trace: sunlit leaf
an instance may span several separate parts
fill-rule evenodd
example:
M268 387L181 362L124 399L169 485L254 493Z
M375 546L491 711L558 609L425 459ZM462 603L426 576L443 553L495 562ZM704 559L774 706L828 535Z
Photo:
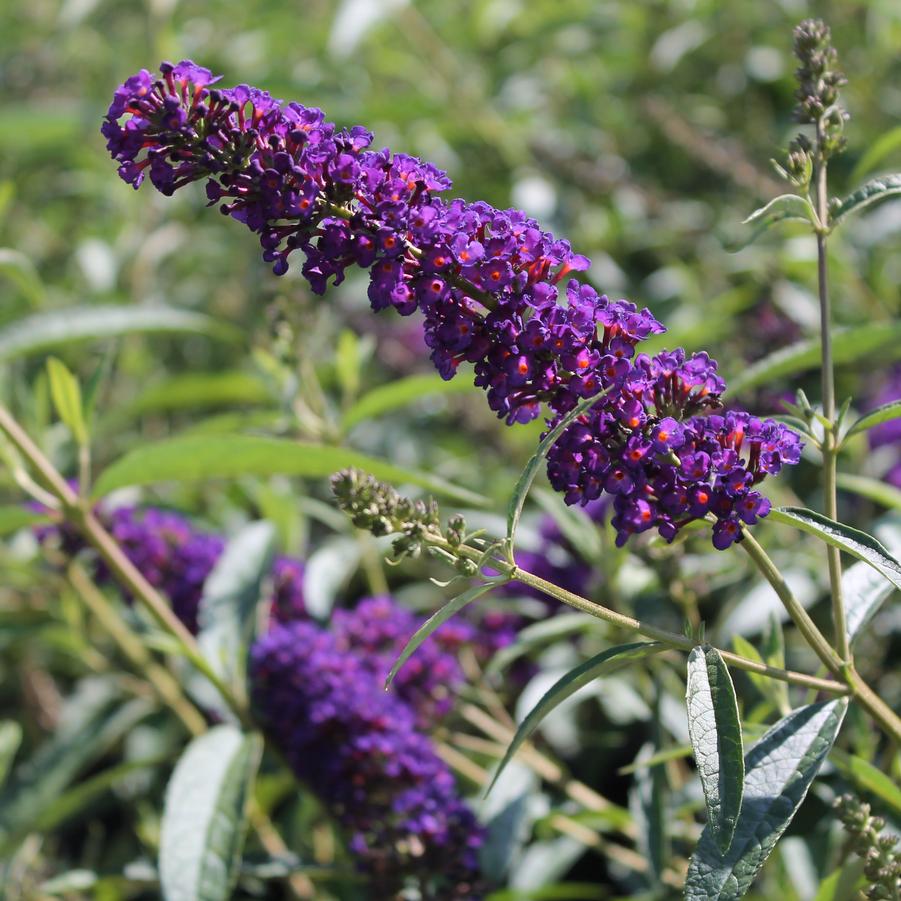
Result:
M811 784L837 736L847 704L844 698L811 705L796 710L775 724L746 755L743 806L729 851L723 854L719 848L712 826L706 826L690 862L685 889L686 901L735 901L746 893L758 872L802 803Z
M901 490L890 484L881 480L865 476L846 473L838 473L837 478L837 484L839 488L849 491L874 502L889 509L901 510Z
M245 735L231 725L219 725L192 741L178 762L167 787L161 827L159 866L162 894L165 901L225 901L230 898L238 874L247 821L247 803L259 762L262 745L259 735Z
M346 467L356 467L386 481L417 485L437 494L476 506L485 506L486 498L432 475L403 468L350 449L275 438L245 435L189 435L141 445L110 465L100 476L93 492L98 498L125 486L156 484L163 481L193 482L216 478L234 478L247 475L262 476L282 475L324 478Z
M445 395L470 393L474 390L472 385L462 378L457 378L447 381L435 375L415 375L400 379L374 389L363 396L344 413L341 424L343 430L348 431L360 422L377 417L428 397Z
M854 435L884 423L901 417L901 400L895 400L882 405L871 411L861 416L848 430L847 436Z
M775 225L784 221L803 221L813 225L817 220L813 208L807 199L795 194L783 194L771 200L764 206L753 212L742 224L750 227L746 235L738 241L729 245L728 249L733 252L737 252L755 241L759 237Z
M78 444L84 447L88 442L87 429L85 420L80 386L78 381L69 369L58 359L52 357L47 360L47 369L52 399L59 418L69 429Z
M784 507L771 510L768 517L774 521L793 526L817 537L826 543L836 547L864 561L878 571L895 586L901 588L901 562L893 555L873 536L844 524L836 522L814 511L801 508Z
M686 698L689 732L699 775L705 795L709 825L722 852L728 852L741 808L744 772L742 736L735 690L727 667L718 651L711 646L695 647L688 656Z
M877 201L901 194L901 174L891 174L872 179L842 201L832 214L830 225L834 227L839 224L848 215L859 212Z
M36 314L16 321L0 331L0 362L43 352L78 342L134 334L173 333L202 334L233 341L241 339L241 331L202 314L167 307L115 306L69 307L62 310Z

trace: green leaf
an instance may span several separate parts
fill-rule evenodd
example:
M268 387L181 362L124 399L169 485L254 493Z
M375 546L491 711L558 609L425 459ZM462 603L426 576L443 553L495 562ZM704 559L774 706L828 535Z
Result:
M850 436L864 431L888 421L901 417L901 400L896 400L880 406L860 417L850 428L847 433L846 438Z
M127 416L141 416L150 413L206 409L216 407L230 407L271 403L274 397L260 377L240 371L221 371L177 375L143 390L127 405L114 415L114 420L119 421Z
M901 490L888 483L881 480L869 477L845 473L838 473L837 478L838 487L859 495L889 509L901 510Z
M345 433L362 421L380 416L426 397L453 394L460 394L472 392L473 386L460 377L446 381L436 374L410 376L376 388L364 395L343 414L341 426Z
M91 306L70 308L37 314L17 321L0 331L0 362L43 352L80 341L143 333L176 333L203 334L231 341L241 340L241 331L201 314L167 307L113 306Z
M535 453L529 460L518 479L508 505L507 526L507 540L512 545L525 502L533 482L543 461L555 443L570 424L593 408L608 392L604 391L589 398L584 399L572 410L563 417L541 440Z
M58 730L31 756L15 769L0 796L0 855L27 833L85 767L105 753L154 709L145 700L135 700L125 703L117 688L110 682L97 678L82 680L74 695L66 701Z
M385 685L386 689L391 685L401 667L429 636L454 615L470 603L476 600L506 580L496 580L475 586L455 597L425 621L409 640L397 658L388 675Z
M11 720L0 721L0 787L2 787L6 779L22 740L23 734L22 727L18 722Z
M520 724L487 790L489 792L518 749L535 731L547 715L578 690L601 676L606 675L630 663L663 650L665 646L657 642L636 642L616 646L598 654L571 670L557 681L543 696Z
M846 626L849 642L853 642L887 598L895 591L895 587L865 562L859 562L845 570L842 577L843 596L845 600Z
M813 208L808 200L796 194L784 194L775 198L762 207L753 212L742 224L752 226L751 230L741 239L728 245L729 252L736 252L748 246L764 233L777 224L784 221L802 221L812 224L816 224L816 217Z
M865 791L880 799L896 816L901 815L901 789L896 782L882 771L861 757L834 748L830 754L830 759L848 780L853 783L858 791Z
M852 857L845 862L842 866L835 870L821 882L813 901L853 901L860 896L859 891L865 887L863 876L864 863L860 858Z
M797 811L836 737L847 706L844 698L799 708L775 724L746 755L743 806L729 851L722 854L710 823L705 829L690 862L685 889L686 901L732 901L742 897Z
M836 522L814 511L801 508L782 507L771 510L769 517L774 521L793 526L817 537L826 543L836 547L869 564L897 587L901 588L901 563L873 536L844 524Z
M69 369L58 358L52 357L47 360L47 367L51 396L59 418L69 429L78 445L84 447L89 443L82 402L82 397L79 382Z
M35 512L19 506L2 506L0 510L0 537L11 534L22 528L28 527L49 522L49 518L45 515Z
M805 339L775 352L733 374L732 378L727 380L729 395L734 396L763 384L771 383L779 379L819 367L821 360L821 349L819 338ZM833 359L836 364L850 363L871 357L874 353L879 352L893 359L901 354L901 324L875 323L852 328L835 329L833 333Z
M258 476L287 475L324 478L345 467L360 468L383 480L417 485L430 491L470 505L485 506L489 502L481 496L430 474L408 470L350 449L275 438L245 435L188 435L142 445L116 461L102 473L95 486L94 495L99 498L121 487L153 484L164 481L192 482L213 478L232 478L248 475Z
M901 174L891 174L872 179L841 202L832 215L830 225L832 229L842 221L848 215L859 212L877 201L901 194Z
M706 801L709 825L720 849L724 853L729 849L741 808L744 772L742 736L735 690L727 667L716 649L708 645L692 649L688 660L686 698L689 734Z
M500 672L516 660L549 642L571 634L588 631L598 626L597 618L583 613L562 613L553 616L546 620L534 623L520 630L513 643L499 650L492 658L486 669L486 673Z
M198 639L201 649L217 674L233 685L243 681L246 650L253 640L257 622L257 611L264 579L270 574L275 551L275 529L270 523L263 521L248 524L230 540L206 580L198 610L199 633Z
M246 807L261 754L261 739L257 734L245 735L231 725L219 725L191 742L177 764L167 787L161 827L159 869L162 894L165 901L225 901L230 898L237 878L246 827Z
M870 145L855 165L848 179L852 183L857 182L880 164L882 160L899 148L901 148L901 126L898 126L883 134Z
M20 296L24 298L29 305L36 307L43 303L45 295L44 287L32 261L24 254L12 248L0 248L0 274L15 285L18 290ZM0 321L9 318L5 315L0 314ZM18 304L13 304L14 311Z

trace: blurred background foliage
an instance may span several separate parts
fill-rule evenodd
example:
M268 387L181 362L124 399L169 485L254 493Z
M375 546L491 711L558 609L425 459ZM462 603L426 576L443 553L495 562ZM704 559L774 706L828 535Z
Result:
M342 418L369 390L404 375L432 372L417 323L369 311L364 278L351 277L325 299L313 298L295 271L275 279L246 231L207 207L199 186L165 199L148 188L137 194L117 179L98 131L114 87L139 68L188 57L224 75L223 84L254 83L287 100L320 107L339 125L364 124L376 134L376 144L430 159L448 170L458 196L523 208L594 261L588 277L601 290L648 306L672 331L659 346L679 344L716 355L727 378L780 347L817 333L815 242L802 228L790 225L735 254L728 251L748 213L785 189L769 165L794 134L791 27L808 14L828 21L850 82L843 95L851 116L848 151L831 166L833 191L842 197L868 176L901 164L901 6L894 0L747 3L734 0L629 3L592 0L243 0L6 0L0 10L0 391L69 476L75 474L75 450L51 413L42 347L13 330L31 315L58 311L65 332L68 311L92 306L183 310L212 316L221 329L88 340L54 349L85 382L105 366L93 435L96 467L147 441L186 431L261 431L349 445L400 464L439 474L502 504L541 427L504 428L462 383L460 392L430 395L400 410L342 425ZM283 550L314 560L307 587L324 611L333 603L350 603L371 585L374 552L325 507L325 484L247 478L148 490L143 497L187 510L212 529L229 532L249 518L264 516L277 524ZM30 743L54 720L47 710L91 664L78 615L32 576L34 563L21 541L0 548L0 667L2 716L23 720ZM612 598L670 627L703 617L723 643L738 631L752 639L767 627L765 592L750 593L743 556L710 554L704 538L676 556L657 546L593 561ZM901 350L893 324L899 314L901 204L887 202L842 231L830 244L835 313L838 323L886 330L839 370L839 397L852 394L861 407L880 390ZM677 677L667 670L656 701L651 680L616 680L577 732L561 730L550 744L582 778L627 804L628 782L612 774L658 733L651 711L670 729L668 744L684 742ZM821 623L828 623L819 547L768 527L760 531ZM761 897L812 898L826 841L824 826L812 844L787 841ZM901 694L898 676L882 670L892 651L892 621L869 645L864 671L891 702ZM755 412L775 412L778 398L802 385L818 396L813 370L745 390L741 400ZM387 571L392 589L416 608L431 608L440 596L421 566ZM816 504L816 469L805 465L770 489L776 499ZM887 468L860 440L849 448L844 469L880 477ZM842 495L848 522L883 514L889 504ZM851 748L866 756L876 740L860 718L850 718ZM154 813L139 800L133 814L143 841L153 846ZM674 809L697 811L683 767ZM105 857L99 846L59 854L72 864ZM814 671L813 659L788 641L792 665ZM122 861L135 850L126 840L104 846ZM798 833L817 830L816 812L800 819ZM569 645L549 664L551 672L574 653ZM740 676L752 702L771 712ZM577 871L590 884L598 864Z

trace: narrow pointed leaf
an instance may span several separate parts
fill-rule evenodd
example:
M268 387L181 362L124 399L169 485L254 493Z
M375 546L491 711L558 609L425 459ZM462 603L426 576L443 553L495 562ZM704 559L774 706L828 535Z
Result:
M11 534L23 528L49 522L49 518L44 515L19 506L1 506L0 511L0 537Z
M850 173L848 180L853 183L857 182L873 170L888 156L896 150L901 147L901 124L885 132L871 144L866 149Z
M842 578L842 585L846 611L846 626L849 642L853 641L861 632L884 602L897 589L880 574L865 562L858 562L844 571Z
M741 808L744 773L742 737L736 695L729 671L717 650L709 646L693 648L688 659L686 701L687 705L689 734L707 805L708 823L722 852L728 852Z
M201 649L217 674L233 681L243 679L245 651L253 641L263 581L270 573L275 550L275 529L269 522L254 522L244 528L230 540L205 582L198 610L199 633L198 639Z
M813 208L809 202L804 198L794 194L784 194L773 199L764 206L755 211L743 221L743 225L751 226L746 235L728 246L729 252L736 252L748 246L764 233L777 224L784 221L802 221L812 224L816 221Z
M21 725L13 720L5 720L0 723L0 788L2 788L22 740L23 732Z
M734 396L763 384L771 384L775 381L801 372L818 368L821 360L821 346L817 338L803 340L774 352L733 374L728 381L728 394ZM835 329L833 333L833 359L836 364L850 363L867 358L877 352L884 355L886 359L897 359L901 352L901 324L875 323L852 328Z
M425 621L409 640L401 652L391 669L385 684L386 689L391 685L398 672L403 665L431 634L463 608L485 594L500 583L495 581L475 586L455 597Z
M507 524L507 539L512 544L527 496L542 463L555 443L566 429L571 424L580 416L586 413L606 395L606 391L583 400L560 420L541 440L535 453L529 460L518 479L508 505Z
M598 619L587 614L577 613L563 613L528 626L518 632L515 642L497 651L486 668L487 673L500 672L516 660L547 643L551 642L558 638L576 633L588 631L598 626Z
M229 340L239 340L241 335L240 331L204 315L188 311L164 307L138 307L133 306L97 306L74 308L37 314L14 322L0 332L0 362L49 350L81 341L141 333L175 333L204 334Z
M746 755L743 804L731 846L725 854L721 852L711 825L705 828L690 863L685 888L686 901L736 901L748 891L757 873L794 816L836 738L847 704L843 698L800 708L776 723Z
M47 370L53 403L59 417L69 430L79 445L83 446L88 443L87 430L84 415L80 385L73 373L58 358L50 357L47 362Z
M875 796L889 808L895 816L901 816L901 790L896 781L865 759L833 748L829 758L842 773L855 787L859 791L867 792Z
M860 433L888 421L901 417L901 400L896 400L880 406L860 417L850 428L847 434L848 436Z
M433 493L475 506L485 506L488 501L484 497L430 474L410 470L350 449L275 438L239 434L223 435L194 434L182 436L139 446L110 465L100 476L94 488L96 498L122 487L153 484L164 481L192 482L215 478L233 478L246 475L259 476L283 475L324 478L343 468L354 467L367 471L377 478L396 483L417 485Z
M167 787L161 827L159 869L162 894L165 901L225 901L231 896L238 873L246 826L246 807L261 754L261 742L258 735L245 735L231 725L219 725L192 741L177 764Z
M836 522L814 511L801 508L784 507L771 510L769 517L775 521L794 526L819 538L826 543L836 547L867 563L879 572L895 586L901 589L901 562L892 554L873 536L844 524Z
M577 691L594 680L632 662L661 651L666 647L658 642L636 642L616 646L596 655L573 669L558 680L543 696L520 724L492 780L489 791L519 748L535 731L548 714Z
M838 473L837 478L837 484L839 488L854 493L888 509L901 510L901 490L890 484L881 480L865 476L845 473Z
M373 389L358 400L344 413L341 424L342 430L347 431L364 420L370 419L428 397L472 392L473 386L461 377L446 381L436 374L410 376Z
M832 215L830 224L833 228L837 225L847 216L853 213L859 212L875 202L894 196L901 195L901 174L897 173L874 178L843 200Z

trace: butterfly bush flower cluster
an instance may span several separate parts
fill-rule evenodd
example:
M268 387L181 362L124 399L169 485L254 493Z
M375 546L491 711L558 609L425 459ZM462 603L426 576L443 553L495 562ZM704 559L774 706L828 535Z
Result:
M251 678L254 706L272 740L279 747L297 776L316 791L345 831L357 863L370 878L372 897L388 898L408 887L418 889L423 899L474 899L484 896L478 885L478 851L484 835L468 806L458 797L453 775L435 751L429 739L418 730L414 711L395 695L383 691L364 656L348 649L339 634L326 632L310 622L274 626L251 650Z
M551 454L548 475L569 503L588 503L604 493L614 496L614 521L620 541L652 528L671 541L685 523L712 514L716 519L713 544L722 549L741 537L741 523L751 524L767 513L768 503L754 488L762 479L799 458L801 442L782 425L736 413L702 416L719 407L724 384L706 353L688 357L680 350L649 356L639 352L640 342L665 330L649 311L624 300L611 300L568 275L588 268L590 262L522 212L440 197L452 185L445 173L425 161L372 148L372 135L360 126L339 130L318 109L274 100L268 93L245 85L221 90L209 70L187 61L162 64L158 78L143 70L118 87L102 129L122 178L137 188L146 176L164 195L202 179L210 202L255 232L276 274L284 274L293 251L303 253L302 272L316 294L341 281L351 265L370 271L369 298L374 311L393 308L403 316L420 311L433 362L444 379L453 377L464 361L474 365L475 383L486 391L489 407L509 424L531 421L546 410L551 427L585 398L604 395L592 411L567 428Z

